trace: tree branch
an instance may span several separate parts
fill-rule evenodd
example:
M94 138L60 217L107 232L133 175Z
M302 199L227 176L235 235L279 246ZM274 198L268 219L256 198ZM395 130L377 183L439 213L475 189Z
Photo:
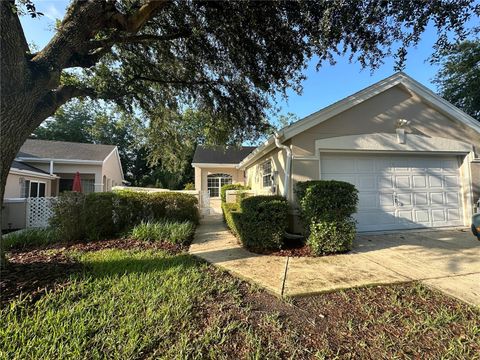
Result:
M163 35L147 34L132 36L115 37L104 39L98 40L94 40L90 41L91 47L94 48L98 48L107 46L111 46L118 43L134 43L156 41L168 41L176 39L183 38L190 36L193 32L189 29L185 29L175 33Z
M134 14L130 15L125 15L119 12L113 15L110 22L113 28L120 29L130 33L135 33L153 16L155 12L167 6L169 2L168 0L152 0L147 2L138 9Z

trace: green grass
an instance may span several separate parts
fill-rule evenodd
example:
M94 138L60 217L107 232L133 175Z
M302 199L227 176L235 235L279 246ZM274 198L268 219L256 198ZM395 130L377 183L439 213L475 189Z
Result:
M216 306L237 307L240 297L234 280L218 281L213 271L207 271L207 266L186 254L173 256L157 251L104 250L95 252L74 255L91 270L74 277L71 284L61 291L51 292L32 305L27 299L15 301L1 311L0 342L0 359L67 359L100 358L123 359L148 358L179 359L230 358L225 352L226 344L233 346L238 343L242 351L257 353L261 356L271 353L274 358L279 346L271 346L247 324L234 319L238 312L220 311ZM216 304L212 297L219 295L224 297L222 304Z
M59 240L57 233L52 229L38 229L32 228L7 234L2 236L2 241L3 241L5 250L20 249L36 246L42 246L55 243Z
M165 220L167 221L155 222L143 222L132 229L130 236L134 239L144 241L164 241L176 244L185 244L192 238L195 231L195 225L189 221L178 222Z
M283 302L237 280L186 254L171 255L159 250L129 250L109 249L92 252L69 253L85 266L85 271L72 276L66 286L48 293L33 303L27 298L13 301L0 309L0 359L259 359L350 358L474 358L480 348L480 323L478 310L415 283L344 290L307 298L293 299Z

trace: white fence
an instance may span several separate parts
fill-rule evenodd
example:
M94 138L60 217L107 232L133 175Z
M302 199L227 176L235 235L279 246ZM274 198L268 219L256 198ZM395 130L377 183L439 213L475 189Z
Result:
M26 228L44 228L48 226L50 218L53 214L53 205L57 198L55 197L32 197L27 199L26 218Z

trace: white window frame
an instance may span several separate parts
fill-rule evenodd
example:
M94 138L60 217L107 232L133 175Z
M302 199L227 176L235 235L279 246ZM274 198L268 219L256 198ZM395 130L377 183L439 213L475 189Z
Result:
M272 186L272 181L273 167L272 160L268 159L261 164L262 184L263 189L264 188L268 188Z
M37 196L35 197L41 197L43 196L39 196L39 192L40 184L44 184L45 186L45 192L43 197L46 197L47 195L47 183L43 181L33 180L29 180L29 179L24 181L24 187L22 192L23 192L22 196L26 198L30 198L31 196L31 187L33 183L36 183L37 185Z

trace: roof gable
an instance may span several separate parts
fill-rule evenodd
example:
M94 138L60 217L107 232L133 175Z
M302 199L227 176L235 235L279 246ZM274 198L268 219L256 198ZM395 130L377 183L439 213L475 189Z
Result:
M377 95L386 91L397 85L401 84L408 90L414 93L431 106L454 120L459 122L467 126L480 133L480 122L479 122L430 90L403 72L399 72L368 87L343 99L328 106L286 127L279 131L278 135L283 142L323 122L372 98ZM274 147L274 137L272 136L242 161L239 166L244 167L251 163Z
M54 159L71 160L94 161L102 161L117 147L113 145L94 144L44 140L31 139L27 139L17 155L17 158L26 159Z

